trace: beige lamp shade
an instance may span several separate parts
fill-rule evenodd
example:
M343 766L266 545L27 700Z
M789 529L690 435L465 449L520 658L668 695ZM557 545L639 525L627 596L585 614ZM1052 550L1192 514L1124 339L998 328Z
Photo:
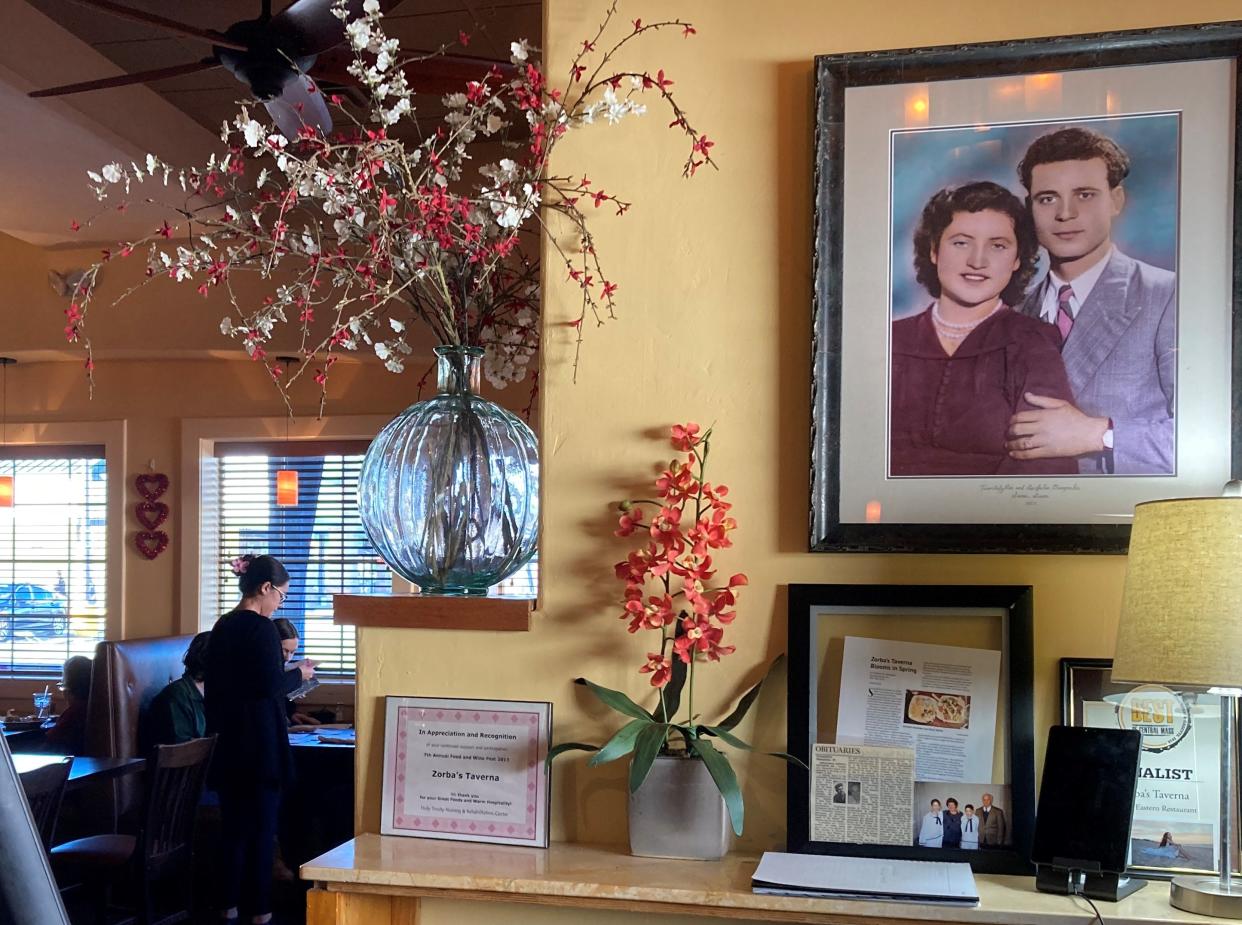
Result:
M1120 681L1242 688L1242 496L1153 501L1135 507L1119 627L1112 676Z

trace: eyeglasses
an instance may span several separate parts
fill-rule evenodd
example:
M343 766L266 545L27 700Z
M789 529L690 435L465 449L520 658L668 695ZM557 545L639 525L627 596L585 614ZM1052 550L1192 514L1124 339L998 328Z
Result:
M273 585L273 589L280 597L279 605L283 605L287 598L287 593L281 590L280 588Z

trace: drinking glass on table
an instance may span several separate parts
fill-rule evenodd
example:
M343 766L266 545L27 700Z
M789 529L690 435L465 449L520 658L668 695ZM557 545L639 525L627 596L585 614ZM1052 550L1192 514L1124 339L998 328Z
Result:
M33 704L36 709L38 719L47 719L52 701L52 695L48 692L37 692L32 695Z

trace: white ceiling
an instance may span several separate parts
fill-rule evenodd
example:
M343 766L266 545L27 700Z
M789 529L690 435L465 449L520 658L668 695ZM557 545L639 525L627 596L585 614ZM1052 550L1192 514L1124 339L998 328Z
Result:
M32 100L25 95L31 90L198 60L211 52L206 43L165 33L158 28L114 17L67 0L4 0L4 26L0 31L0 123L9 127L0 137L0 231L41 247L131 239L149 231L150 218L137 210L99 215L87 230L71 232L70 221L85 222L98 208L88 188L85 172L117 159L138 160L151 150L172 163L194 164L219 147L218 126L234 113L246 90L226 70L216 69L153 83ZM385 21L389 32L407 49L428 49L456 41L459 29L473 35L467 54L506 59L508 43L523 36L539 42L542 22L541 0L400 0ZM199 27L222 31L235 21L257 17L261 0L120 0L128 6ZM438 99L420 100L419 111L434 117L439 111ZM276 13L289 3L274 0Z

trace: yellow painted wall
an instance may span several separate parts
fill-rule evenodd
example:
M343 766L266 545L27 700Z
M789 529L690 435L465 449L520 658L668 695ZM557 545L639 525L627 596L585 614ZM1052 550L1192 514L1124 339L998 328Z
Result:
M675 3L623 2L622 20L679 14L699 27L694 40L669 35L648 43L635 65L669 72L683 105L715 140L720 169L684 183L678 175L683 151L661 112L619 127L596 126L566 138L556 166L636 202L625 218L590 215L609 277L621 283L619 320L587 334L575 386L569 332L556 324L575 315L574 291L554 280L545 298L550 321L544 383L544 600L530 633L515 635L387 630L362 631L359 667L360 830L377 831L383 694L547 699L555 703L556 740L596 740L619 724L571 682L579 674L638 695L649 689L636 671L645 650L617 618L619 590L611 568L628 547L613 536L612 503L647 484L653 463L671 452L650 436L676 420L716 423L711 477L729 483L740 527L719 562L725 574L744 569L751 578L731 633L738 653L703 672L697 701L707 709L737 695L755 667L785 648L786 585L791 582L996 583L1033 584L1036 598L1036 724L1041 729L1057 720L1059 657L1110 655L1124 569L1122 557L811 555L806 550L812 218L813 55L823 53L982 41L1231 19L1239 7L1223 0L1107 0L1029 4L964 1L937 5L911 0L856 4L823 0L701 0ZM622 844L626 836L624 767L586 768L583 760L560 759L553 778L553 838ZM746 851L779 847L784 839L784 766L772 759L737 760L747 802ZM544 0L551 73L562 74L581 39L594 33L603 0ZM621 922L604 913L429 902L425 923ZM783 675L740 730L743 736L771 749L784 743Z

